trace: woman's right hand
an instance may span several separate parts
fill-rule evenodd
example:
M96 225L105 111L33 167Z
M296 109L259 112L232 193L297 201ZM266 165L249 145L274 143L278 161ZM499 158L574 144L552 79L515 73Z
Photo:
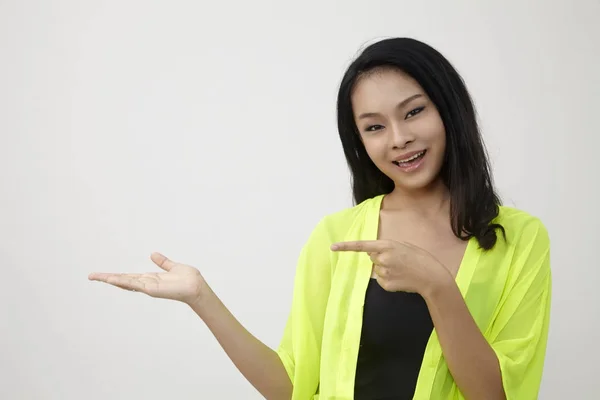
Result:
M205 323L233 362L250 383L266 398L288 399L292 397L293 385L278 354L247 331L223 304L212 291L196 268L174 262L159 253L152 253L151 260L165 272L138 274L104 273L93 273L88 276L90 280L104 282L126 290L141 292L153 297L176 300L188 304Z
M144 293L152 297L176 300L183 302L189 305L197 304L208 289L206 282L200 273L196 268L186 265L174 262L163 255L159 253L153 253L150 258L156 265L166 272L156 273L133 274L125 273L93 273L88 276L89 280L104 282L122 289Z

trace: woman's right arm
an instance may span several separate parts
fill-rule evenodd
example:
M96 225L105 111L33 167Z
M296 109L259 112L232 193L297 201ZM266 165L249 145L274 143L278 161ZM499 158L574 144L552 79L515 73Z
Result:
M234 364L252 385L268 400L291 400L293 386L288 374L278 354L249 333L228 310L208 285L198 270L190 266L174 262L159 253L152 253L151 260L165 272L159 273L132 274L112 273L91 273L89 280L104 282L123 289L144 293L152 297L179 301L189 305L206 324Z
M293 385L278 354L255 337L244 328L225 306L213 291L207 288L207 293L198 301L189 305L205 323L233 363L248 381L268 400L291 400Z

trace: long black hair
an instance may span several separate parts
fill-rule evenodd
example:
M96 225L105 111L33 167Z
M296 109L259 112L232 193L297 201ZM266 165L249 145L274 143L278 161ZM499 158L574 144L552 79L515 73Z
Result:
M337 102L338 129L346 159L352 175L352 187L355 205L375 196L390 193L394 188L394 182L376 167L366 152L356 125L351 101L351 97L356 81L365 74L378 68L395 68L404 72L417 81L437 108L446 130L446 151L440 175L450 192L451 200L450 215L452 230L458 238L465 240L476 237L482 249L492 249L497 241L496 229L504 230L503 226L491 222L498 216L500 200L493 186L490 164L477 122L476 112L471 97L461 76L446 58L431 46L412 38L392 38L382 40L369 46L350 64L341 81Z

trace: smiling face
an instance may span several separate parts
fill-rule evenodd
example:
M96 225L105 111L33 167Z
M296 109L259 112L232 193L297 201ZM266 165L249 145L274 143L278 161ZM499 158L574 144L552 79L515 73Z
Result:
M351 98L355 122L366 150L373 163L386 175L394 181L396 187L405 190L413 190L424 189L437 182L444 158L446 143L446 136L443 122L435 106L418 83L408 75L396 69L381 68L369 72L358 79Z

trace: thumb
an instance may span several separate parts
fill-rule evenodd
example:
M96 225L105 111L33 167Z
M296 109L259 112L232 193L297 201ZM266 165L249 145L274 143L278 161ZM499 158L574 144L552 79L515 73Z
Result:
M172 261L165 256L160 253L156 252L155 252L151 254L151 260L159 267L164 270L168 272L169 271L174 267L176 263Z

